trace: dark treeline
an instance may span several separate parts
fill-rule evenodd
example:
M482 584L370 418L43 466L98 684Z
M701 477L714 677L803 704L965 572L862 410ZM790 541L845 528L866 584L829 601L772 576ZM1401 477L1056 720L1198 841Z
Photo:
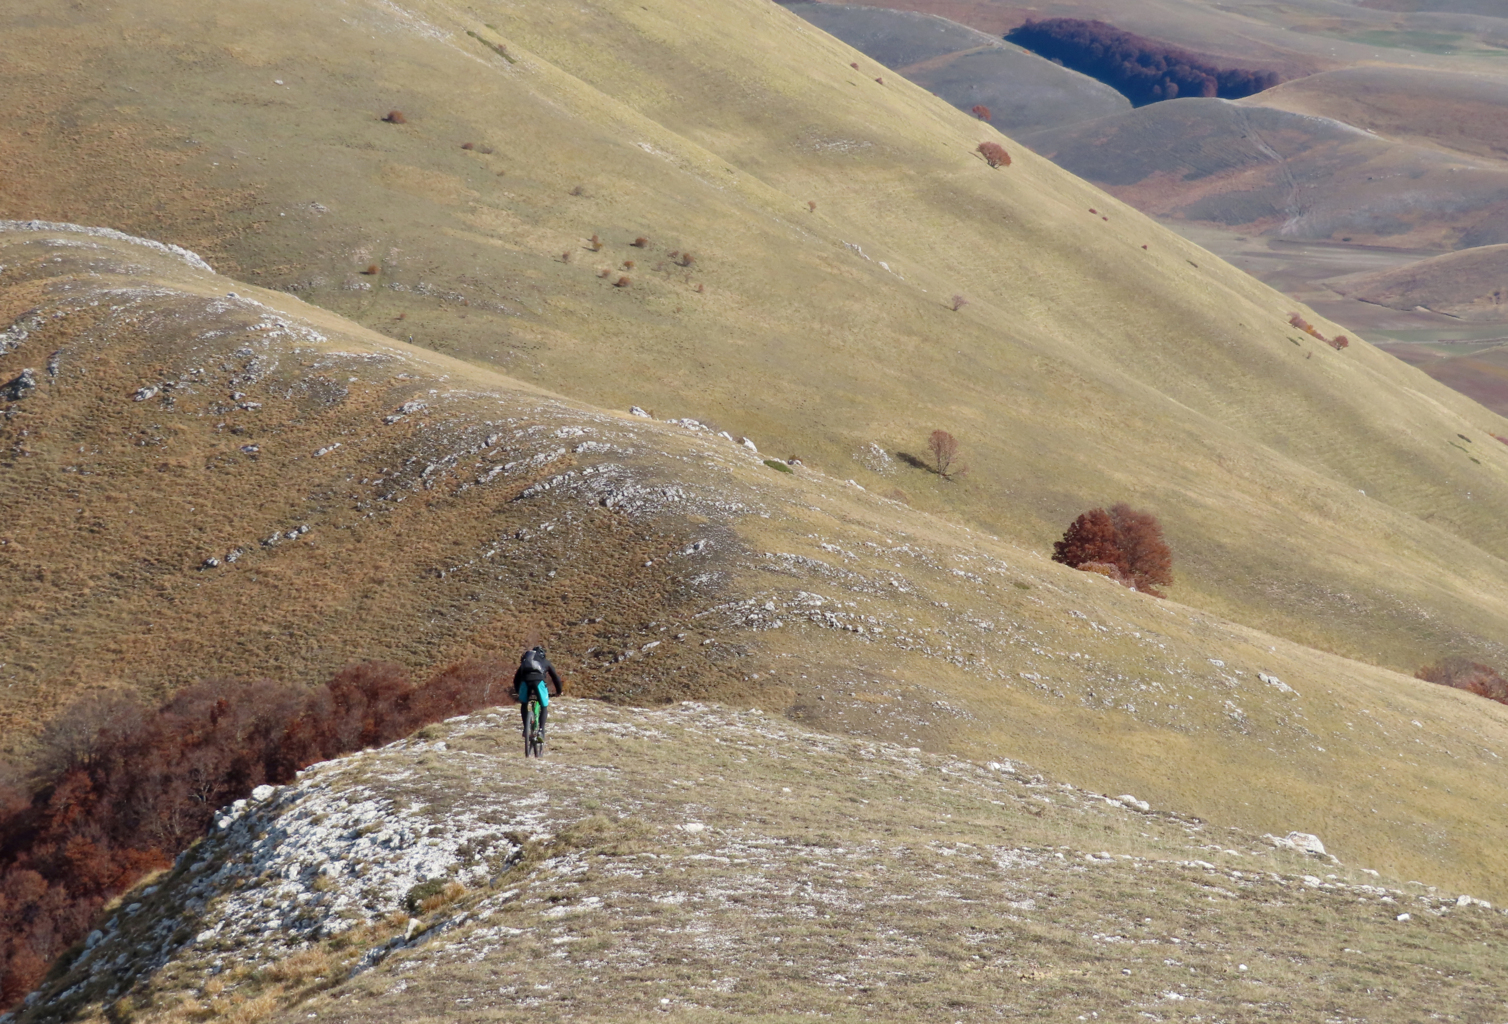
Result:
M146 711L119 697L79 703L48 726L43 738L40 789L0 766L0 1012L35 986L58 955L84 936L101 908L148 872L165 867L207 829L217 809L247 795L258 785L289 783L301 768L351 751L394 741L426 723L511 699L511 667L468 663L450 666L419 688L411 685L401 667L370 662L343 670L328 683L309 690L268 681L203 683L180 691L158 709Z
M1039 55L1094 78L1124 93L1135 107L1178 97L1218 97L1235 100L1270 88L1282 80L1276 71L1217 67L1206 57L1119 29L1104 22L1066 18L1052 18L1039 21L1029 21L1006 34L1005 39Z

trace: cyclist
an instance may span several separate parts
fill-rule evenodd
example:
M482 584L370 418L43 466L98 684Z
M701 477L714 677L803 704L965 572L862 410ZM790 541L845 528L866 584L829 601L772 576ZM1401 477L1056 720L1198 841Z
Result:
M554 666L550 663L542 646L538 645L524 651L514 678L515 691L520 705L523 728L527 730L528 700L537 693L540 703L540 738L543 743L549 702L549 688L546 684L546 677L553 683L557 697L563 692L562 680Z

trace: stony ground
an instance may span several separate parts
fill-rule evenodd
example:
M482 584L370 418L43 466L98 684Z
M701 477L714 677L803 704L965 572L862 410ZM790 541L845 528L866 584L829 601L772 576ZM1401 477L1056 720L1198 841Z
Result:
M969 762L894 745L816 734L769 715L690 703L650 712L566 699L556 705L546 760L523 759L511 708L436 725L390 747L313 767L295 783L235 805L173 871L130 896L10 1024L95 1018L161 1020L494 1020L752 1019L933 1020L1488 1020L1502 1003L1493 952L1508 930L1503 914L1471 896L1384 877L1276 838L1218 828L1128 795L1104 796L1047 778L1017 761Z

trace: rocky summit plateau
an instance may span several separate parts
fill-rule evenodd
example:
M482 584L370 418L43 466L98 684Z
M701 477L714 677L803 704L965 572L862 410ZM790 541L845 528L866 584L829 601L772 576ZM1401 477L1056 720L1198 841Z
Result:
M773 715L690 702L650 711L572 700L557 709L547 760L519 757L516 714L509 708L451 720L389 746L309 768L292 785L266 788L226 809L209 834L152 884L129 895L13 1019L19 1023L87 1019L122 1001L153 1017L363 1021L382 1019L705 1020L923 1020L940 1015L1052 1021L1095 1013L1177 1019L1324 1018L1342 997L1353 1015L1402 1021L1436 1013L1485 1020L1500 1005L1490 966L1508 922L1488 901L1414 882L1391 883L1325 853L1317 837L1258 835L1212 824L1125 794L1111 797L1052 779L1017 761L966 761L893 744L809 731Z

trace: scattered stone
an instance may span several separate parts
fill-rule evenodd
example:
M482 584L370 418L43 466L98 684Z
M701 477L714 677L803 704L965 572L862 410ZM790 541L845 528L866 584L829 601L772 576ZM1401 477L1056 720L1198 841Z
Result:
M1258 672L1258 677L1261 682L1275 687L1281 692L1292 694L1297 694L1294 690L1275 676L1270 675L1264 672Z
M136 391L133 397L135 402L142 402L148 400L158 394L160 389L156 386L143 386Z
M222 564L220 559L216 557L209 557L201 563L201 569L209 569L218 567Z
M50 355L47 364L47 371L50 378L56 378L60 371L62 350L57 350Z
M740 437L739 442L743 447L755 453L758 453L758 449L754 442L747 437Z
M0 387L0 398L10 401L18 401L22 399L37 386L35 369L26 368L21 371L19 375L4 385Z
M652 418L650 414L639 406L632 406L629 411L631 415L644 418Z
M242 548L235 548L226 554L224 561L227 563L233 563L237 561L244 552Z
M1263 837L1277 847L1285 849L1291 849L1308 854L1320 856L1326 856L1326 851L1324 845L1318 837L1312 834L1297 832L1290 832L1285 838L1267 834Z
M331 445L321 448L317 450L313 453L313 457L321 457L334 451L342 446L342 443L337 442Z

